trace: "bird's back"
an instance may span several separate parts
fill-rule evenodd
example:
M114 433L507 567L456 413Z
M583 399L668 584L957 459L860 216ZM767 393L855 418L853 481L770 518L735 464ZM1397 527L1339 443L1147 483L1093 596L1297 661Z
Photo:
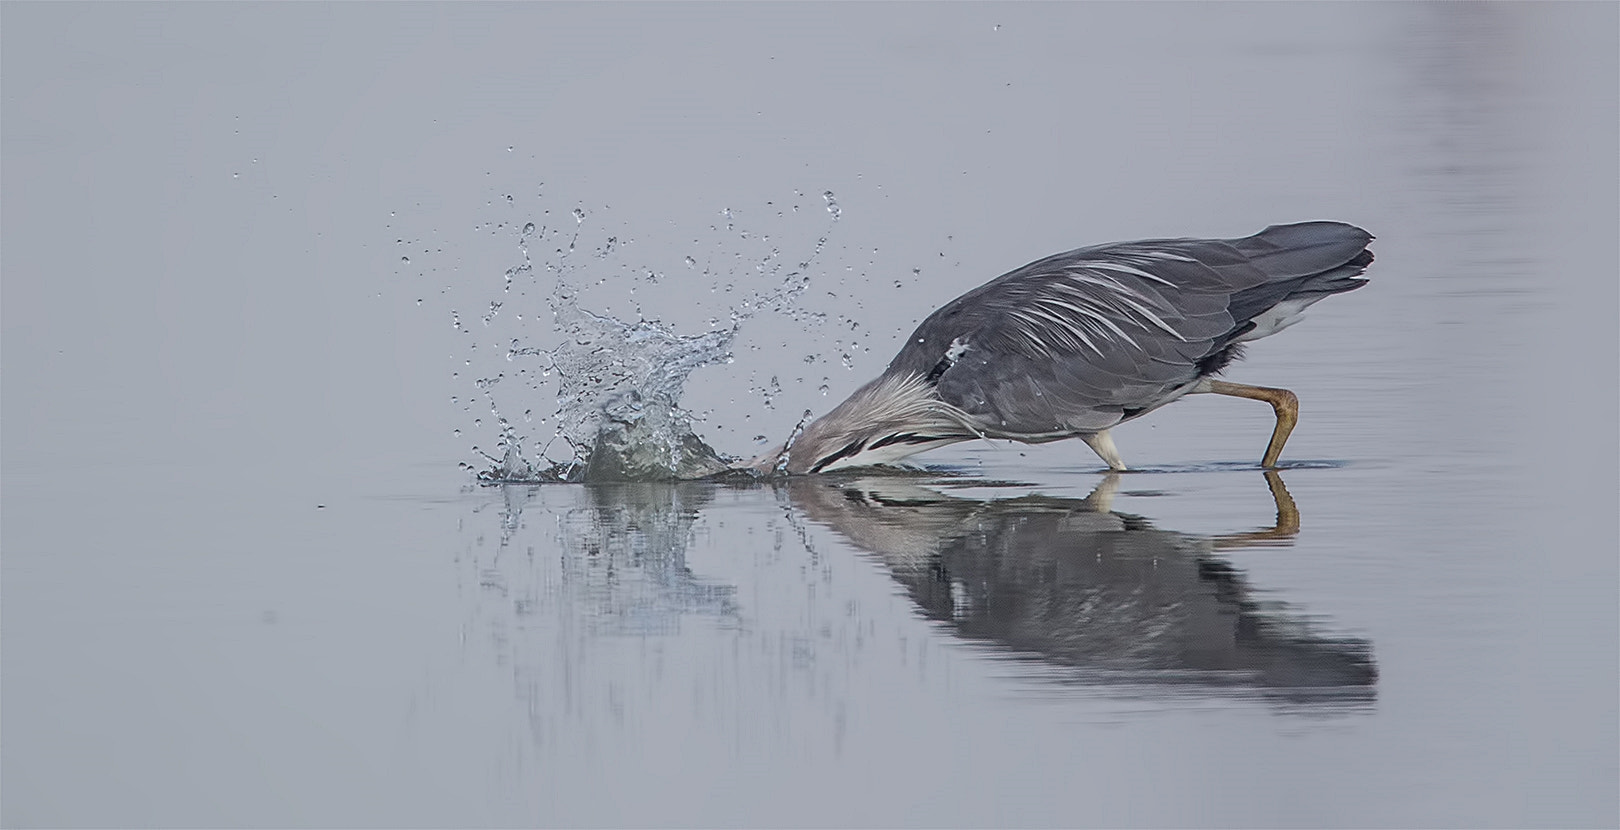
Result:
M1295 322L1304 308L1325 297L1359 287L1366 282L1357 278L1371 261L1370 233L1336 221L1273 226L1253 236L1229 240L1167 239L1098 245L1051 256L1018 268L948 303L922 322L884 374L915 374L929 379L940 398L972 416L986 434L1042 441L1101 430L1174 400L1201 377L1220 371L1235 356L1240 343L1270 335Z

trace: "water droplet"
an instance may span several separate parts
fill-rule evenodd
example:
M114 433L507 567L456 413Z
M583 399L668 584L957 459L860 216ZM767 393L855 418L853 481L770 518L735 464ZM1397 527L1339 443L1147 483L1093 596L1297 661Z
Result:
M453 430L453 434L455 437L459 437L462 435L462 431L458 428Z

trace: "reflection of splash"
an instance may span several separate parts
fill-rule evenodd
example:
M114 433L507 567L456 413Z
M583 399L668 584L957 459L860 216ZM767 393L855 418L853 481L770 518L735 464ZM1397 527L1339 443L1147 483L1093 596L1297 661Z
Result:
M575 488L510 483L478 491L479 500L462 524L470 547L461 563L477 576L465 582L474 600L467 626L483 636L463 640L463 658L482 651L511 684L534 751L545 764L574 762L569 756L592 750L605 741L632 739L638 709L629 703L643 690L663 687L667 676L661 653L666 644L709 640L696 630L731 631L740 626L737 587L696 575L685 561L689 540L699 529L702 508L713 499L715 488L703 483L655 483L589 484Z
M1267 476L1279 506L1276 528L1208 539L1155 528L1144 518L1108 510L1118 477L1110 477L1085 501L1034 496L996 501L960 499L898 479L795 480L790 484L795 504L860 547L879 556L926 616L946 624L956 636L1061 669L1055 677L1084 684L1252 690L1294 702L1371 700L1377 671L1366 640L1323 636L1280 603L1259 603L1243 574L1213 549L1289 542L1298 529L1298 513L1277 475Z
M742 325L760 311L776 312L797 320L818 316L797 308L797 300L809 285L811 264L827 245L827 235L820 236L809 255L789 268L776 247L751 266L756 275L774 281L774 287L749 293L728 310L729 326L713 320L709 331L693 335L679 335L672 326L654 319L631 322L580 308L580 287L572 280L580 267L573 258L585 212L575 209L572 237L557 229L525 225L518 241L524 262L506 271L506 292L519 280L533 281L537 274L529 254L530 242L556 242L557 260L545 266L556 282L546 299L557 331L519 332L506 350L506 361L539 361L538 378L527 367L516 372L529 377L531 390L541 392L555 373L557 406L549 419L554 434L534 451L525 446L534 442L502 414L496 402L496 386L507 377L504 371L487 373L476 381L500 429L496 453L481 453L492 465L478 474L483 482L642 481L698 478L725 470L728 461L694 434L691 415L679 406L687 379L698 368L731 361L731 345ZM615 236L595 252L599 261L612 256L619 242ZM497 321L503 302L492 302L482 324L487 327ZM832 192L822 195L834 222L840 212ZM629 278L656 283L659 275L649 271ZM547 346L532 345L536 334L557 341ZM558 449L565 457L554 461Z
M547 610L577 609L591 634L669 634L679 628L679 620L686 615L727 617L736 615L735 587L707 582L694 576L684 563L687 541L702 506L712 499L713 490L698 485L626 483L587 486L587 505L564 512L557 533L562 555L556 579L521 585L513 606L519 617ZM536 485L502 485L503 496L501 552L509 550L521 528L525 503ZM483 587L508 595L515 587L507 580L518 572L505 567L492 567L484 572Z

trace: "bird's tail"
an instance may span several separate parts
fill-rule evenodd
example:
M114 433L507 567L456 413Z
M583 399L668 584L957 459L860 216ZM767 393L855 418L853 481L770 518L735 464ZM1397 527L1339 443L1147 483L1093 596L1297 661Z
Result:
M1375 257L1366 247L1373 238L1368 232L1352 225L1336 222L1312 222L1273 226L1253 236L1230 242L1249 259L1249 264L1267 274L1268 281L1233 295L1228 310L1236 325L1230 342L1242 342L1268 336L1296 322L1305 308L1326 297L1364 286L1367 281L1359 278Z

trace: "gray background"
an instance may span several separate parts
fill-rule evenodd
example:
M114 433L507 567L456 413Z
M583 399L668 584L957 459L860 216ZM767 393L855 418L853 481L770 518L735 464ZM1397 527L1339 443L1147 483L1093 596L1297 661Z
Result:
M0 8L3 550L0 590L0 822L15 825L1613 825L1617 819L1616 393L1617 23L1615 5L1078 4L126 5L8 3ZM1373 642L1381 674L1376 702L1350 712L1303 714L1243 696L1124 695L1059 681L923 620L876 559L767 489L711 489L674 512L618 491L473 487L459 464L494 437L475 379L500 371L508 341L550 343L548 264L584 286L582 306L698 333L781 279L756 263L811 261L804 305L822 325L765 313L743 322L732 363L694 374L686 401L717 448L743 455L878 372L913 323L946 299L1041 254L1118 238L1245 235L1271 223L1321 218L1360 223L1378 236L1372 287L1320 305L1306 324L1258 345L1231 378L1296 389L1306 410L1285 458L1318 462L1284 473L1306 522L1293 548L1231 554L1262 593ZM1117 431L1127 462L1161 471L1128 478L1119 508L1188 535L1236 532L1269 522L1272 506L1252 463L1270 425L1264 406L1197 398ZM1098 482L1096 459L1074 441L1042 448L964 446L929 460L1078 499ZM518 228L547 227L534 278L504 292L503 272L522 262ZM496 399L505 414L551 411L545 390L505 384ZM581 537L607 544L611 579ZM475 323L499 301L498 326Z

